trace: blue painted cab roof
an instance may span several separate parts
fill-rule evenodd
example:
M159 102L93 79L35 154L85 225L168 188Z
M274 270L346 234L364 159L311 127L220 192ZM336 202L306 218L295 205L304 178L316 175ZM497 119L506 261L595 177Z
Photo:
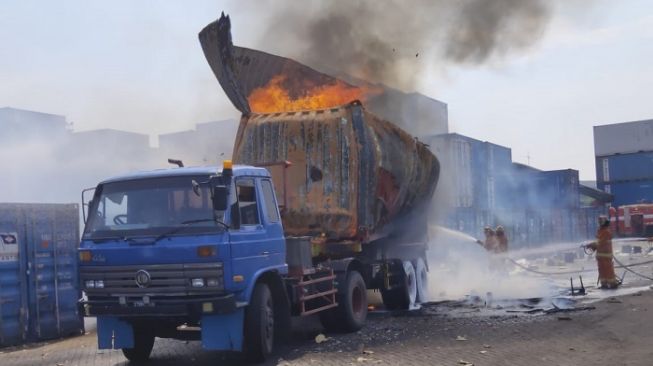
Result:
M154 178L193 175L191 176L204 175L213 175L222 172L222 167L214 166L203 166L199 167L180 167L153 170L149 171L142 171L129 173L109 178L101 182L101 184L120 181ZM235 177L240 176L257 176L270 177L269 173L265 168L242 165L233 165L233 174Z

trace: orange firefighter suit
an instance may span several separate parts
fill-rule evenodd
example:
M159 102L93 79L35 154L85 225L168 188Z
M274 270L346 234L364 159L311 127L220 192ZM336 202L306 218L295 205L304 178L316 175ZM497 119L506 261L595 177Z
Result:
M614 269L613 260L612 237L609 227L604 225L597 231L597 241L587 245L587 247L596 251L596 257L599 275L599 281L602 288L616 288L619 284Z
M495 253L506 253L508 250L508 239L503 228L500 225L496 230L496 238L497 244L495 248Z

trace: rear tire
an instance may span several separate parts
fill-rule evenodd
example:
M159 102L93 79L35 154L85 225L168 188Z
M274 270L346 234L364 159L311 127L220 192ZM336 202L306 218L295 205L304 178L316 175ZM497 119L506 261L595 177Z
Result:
M347 275L345 279L341 281L339 275L338 291L336 295L336 299L338 303L337 307L320 313L320 319L322 324L327 331L346 332L356 332L364 326L366 319L368 310L367 289L364 281L361 275L358 271L352 270Z
M138 329L134 329L134 348L123 348L122 351L124 356L131 362L139 363L148 361L150 357L153 347L155 339L154 335L151 334Z
M246 307L245 322L245 344L246 350L252 361L259 362L264 362L268 356L272 353L274 345L274 304L269 287L264 283L259 283L255 285L250 304Z
M387 310L407 310L414 306L417 298L417 289L415 269L410 261L403 261L403 281L401 285L391 290L381 290L381 293L384 305Z

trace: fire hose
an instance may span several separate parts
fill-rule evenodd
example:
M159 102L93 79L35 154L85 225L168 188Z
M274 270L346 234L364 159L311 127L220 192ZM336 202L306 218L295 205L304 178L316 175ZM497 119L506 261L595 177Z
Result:
M507 257L508 260L517 266L525 270L536 274L548 276L555 275L570 274L574 274L590 272L595 272L595 269L586 269L571 271L547 272L535 270L527 267L519 263L515 260L509 257ZM647 264L653 263L653 260L650 260L626 265L613 256L613 258L618 265L614 268L623 268L628 271L642 278L647 279L653 281L653 277L648 277L629 268Z
M640 265L644 264L651 263L653 262L653 260L643 262L634 264L626 265L625 265L620 261L613 255L613 260L618 264L620 265L615 268L623 268L627 271L632 273L635 275L648 280L653 281L653 277L650 277L637 272L629 268L636 265Z

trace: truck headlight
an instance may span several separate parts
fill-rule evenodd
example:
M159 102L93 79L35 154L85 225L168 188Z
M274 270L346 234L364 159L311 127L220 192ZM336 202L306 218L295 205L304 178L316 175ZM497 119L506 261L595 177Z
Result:
M95 288L95 281L91 280L86 280L85 283L85 288L90 289Z
M195 278L191 280L191 286L195 288L199 288L204 287L204 279L202 278Z
M218 287L220 284L220 280L217 278L208 278L206 281L206 286L209 287Z
M102 280L96 280L95 283L95 288L99 289L103 289L104 287L104 281Z

